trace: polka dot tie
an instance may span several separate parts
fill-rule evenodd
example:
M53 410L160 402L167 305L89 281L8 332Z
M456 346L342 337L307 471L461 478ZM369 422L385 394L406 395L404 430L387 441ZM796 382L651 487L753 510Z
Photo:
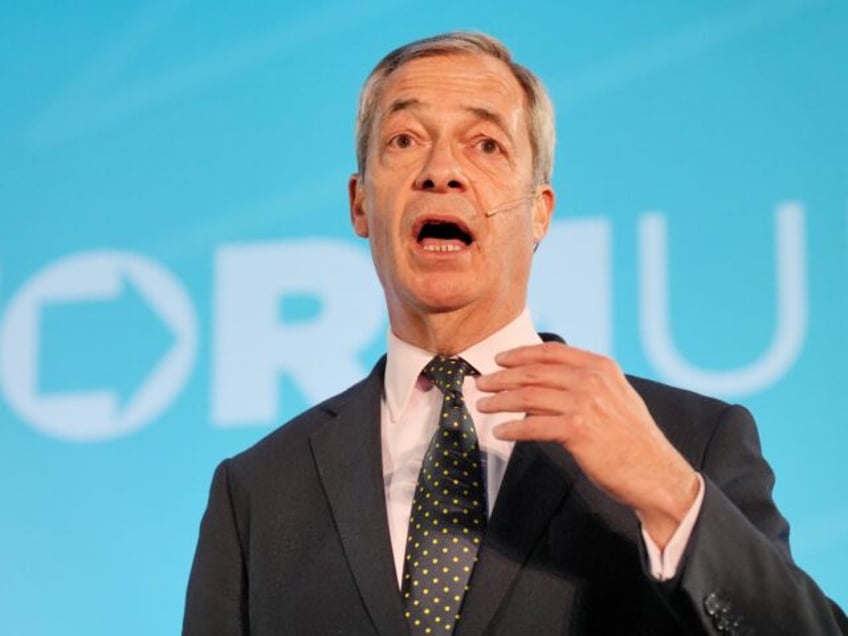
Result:
M462 397L462 385L465 375L476 375L477 371L463 360L437 357L422 372L444 394L438 428L431 441L424 457L413 500L405 556L403 579L401 588L407 621L414 636L426 634L451 634L457 621L486 525L486 505L479 445L475 428Z

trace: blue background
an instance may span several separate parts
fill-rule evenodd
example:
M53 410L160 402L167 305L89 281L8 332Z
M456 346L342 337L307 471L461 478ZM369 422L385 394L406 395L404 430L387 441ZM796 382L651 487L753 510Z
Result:
M757 380L719 389L719 395L749 405L759 422L764 451L778 474L776 499L791 523L794 557L840 605L848 606L848 481L845 469L848 225L848 4L835 0L489 3L319 2L311 4L93 0L47 6L13 1L0 4L0 582L0 632L7 634L171 634L179 631L186 580L213 467L222 459L244 448L305 407L364 373L382 350L386 324L366 247L349 229L345 180L354 169L353 116L360 83L381 55L408 40L449 29L470 28L492 32L545 81L556 104L559 136L554 183L558 194L557 225L540 251L531 305L541 328L556 328L573 343L610 352L630 372L700 389L782 346L785 354ZM660 329L645 290L655 281L646 263L659 245L643 237L656 218L666 230L668 325ZM99 429L93 411L71 409L72 400L97 394L113 400ZM659 333L700 376L679 372L652 339ZM783 208L796 224L785 230L798 258L778 250L776 223ZM801 282L780 310L779 262ZM796 330L777 343L779 315L794 316ZM258 338L276 333L280 340L270 353ZM333 363L338 348L350 352L340 370ZM315 369L303 371L307 352L319 359ZM37 411L52 399L59 405L52 414ZM94 292L98 272L112 281ZM170 376L159 364L174 353Z

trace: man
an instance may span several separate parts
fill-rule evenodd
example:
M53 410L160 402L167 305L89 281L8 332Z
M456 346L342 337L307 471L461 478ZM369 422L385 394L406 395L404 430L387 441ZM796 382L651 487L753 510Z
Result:
M754 424L745 409L623 374L612 360L536 335L525 305L532 256L548 228L555 201L550 183L554 136L552 108L542 85L496 41L484 35L456 33L415 42L388 55L375 69L363 88L357 125L358 171L349 182L351 220L356 234L368 239L389 312L388 354L362 382L289 422L249 450L221 464L215 473L188 590L184 634L614 634L838 634L845 616L790 559L787 525L770 497L773 475L761 456Z

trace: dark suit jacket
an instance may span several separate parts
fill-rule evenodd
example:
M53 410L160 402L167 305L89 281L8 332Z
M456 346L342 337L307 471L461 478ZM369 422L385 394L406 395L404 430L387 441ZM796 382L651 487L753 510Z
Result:
M649 576L637 519L631 510L611 500L592 485L562 446L544 443L517 443L508 466L455 633L460 636L495 635L651 635L691 634L838 635L844 616L790 559L787 524L770 497L774 476L762 456L754 423L745 409L638 378L630 378L667 437L706 479L703 507L677 579L660 585ZM383 359L365 380L297 417L242 454L223 462L215 472L189 584L183 634L187 636L313 634L407 635L388 532L381 463L380 412L384 367Z

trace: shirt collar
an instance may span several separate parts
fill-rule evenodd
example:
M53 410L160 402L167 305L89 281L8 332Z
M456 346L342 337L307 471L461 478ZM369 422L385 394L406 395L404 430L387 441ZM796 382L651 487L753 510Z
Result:
M385 397L391 419L395 421L401 417L407 406L422 370L436 354L422 349L402 340L389 330L387 341L387 361L385 373ZM458 354L482 374L488 374L500 369L494 359L497 353L520 346L540 343L541 339L535 330L528 310L526 306L518 317L493 334Z

